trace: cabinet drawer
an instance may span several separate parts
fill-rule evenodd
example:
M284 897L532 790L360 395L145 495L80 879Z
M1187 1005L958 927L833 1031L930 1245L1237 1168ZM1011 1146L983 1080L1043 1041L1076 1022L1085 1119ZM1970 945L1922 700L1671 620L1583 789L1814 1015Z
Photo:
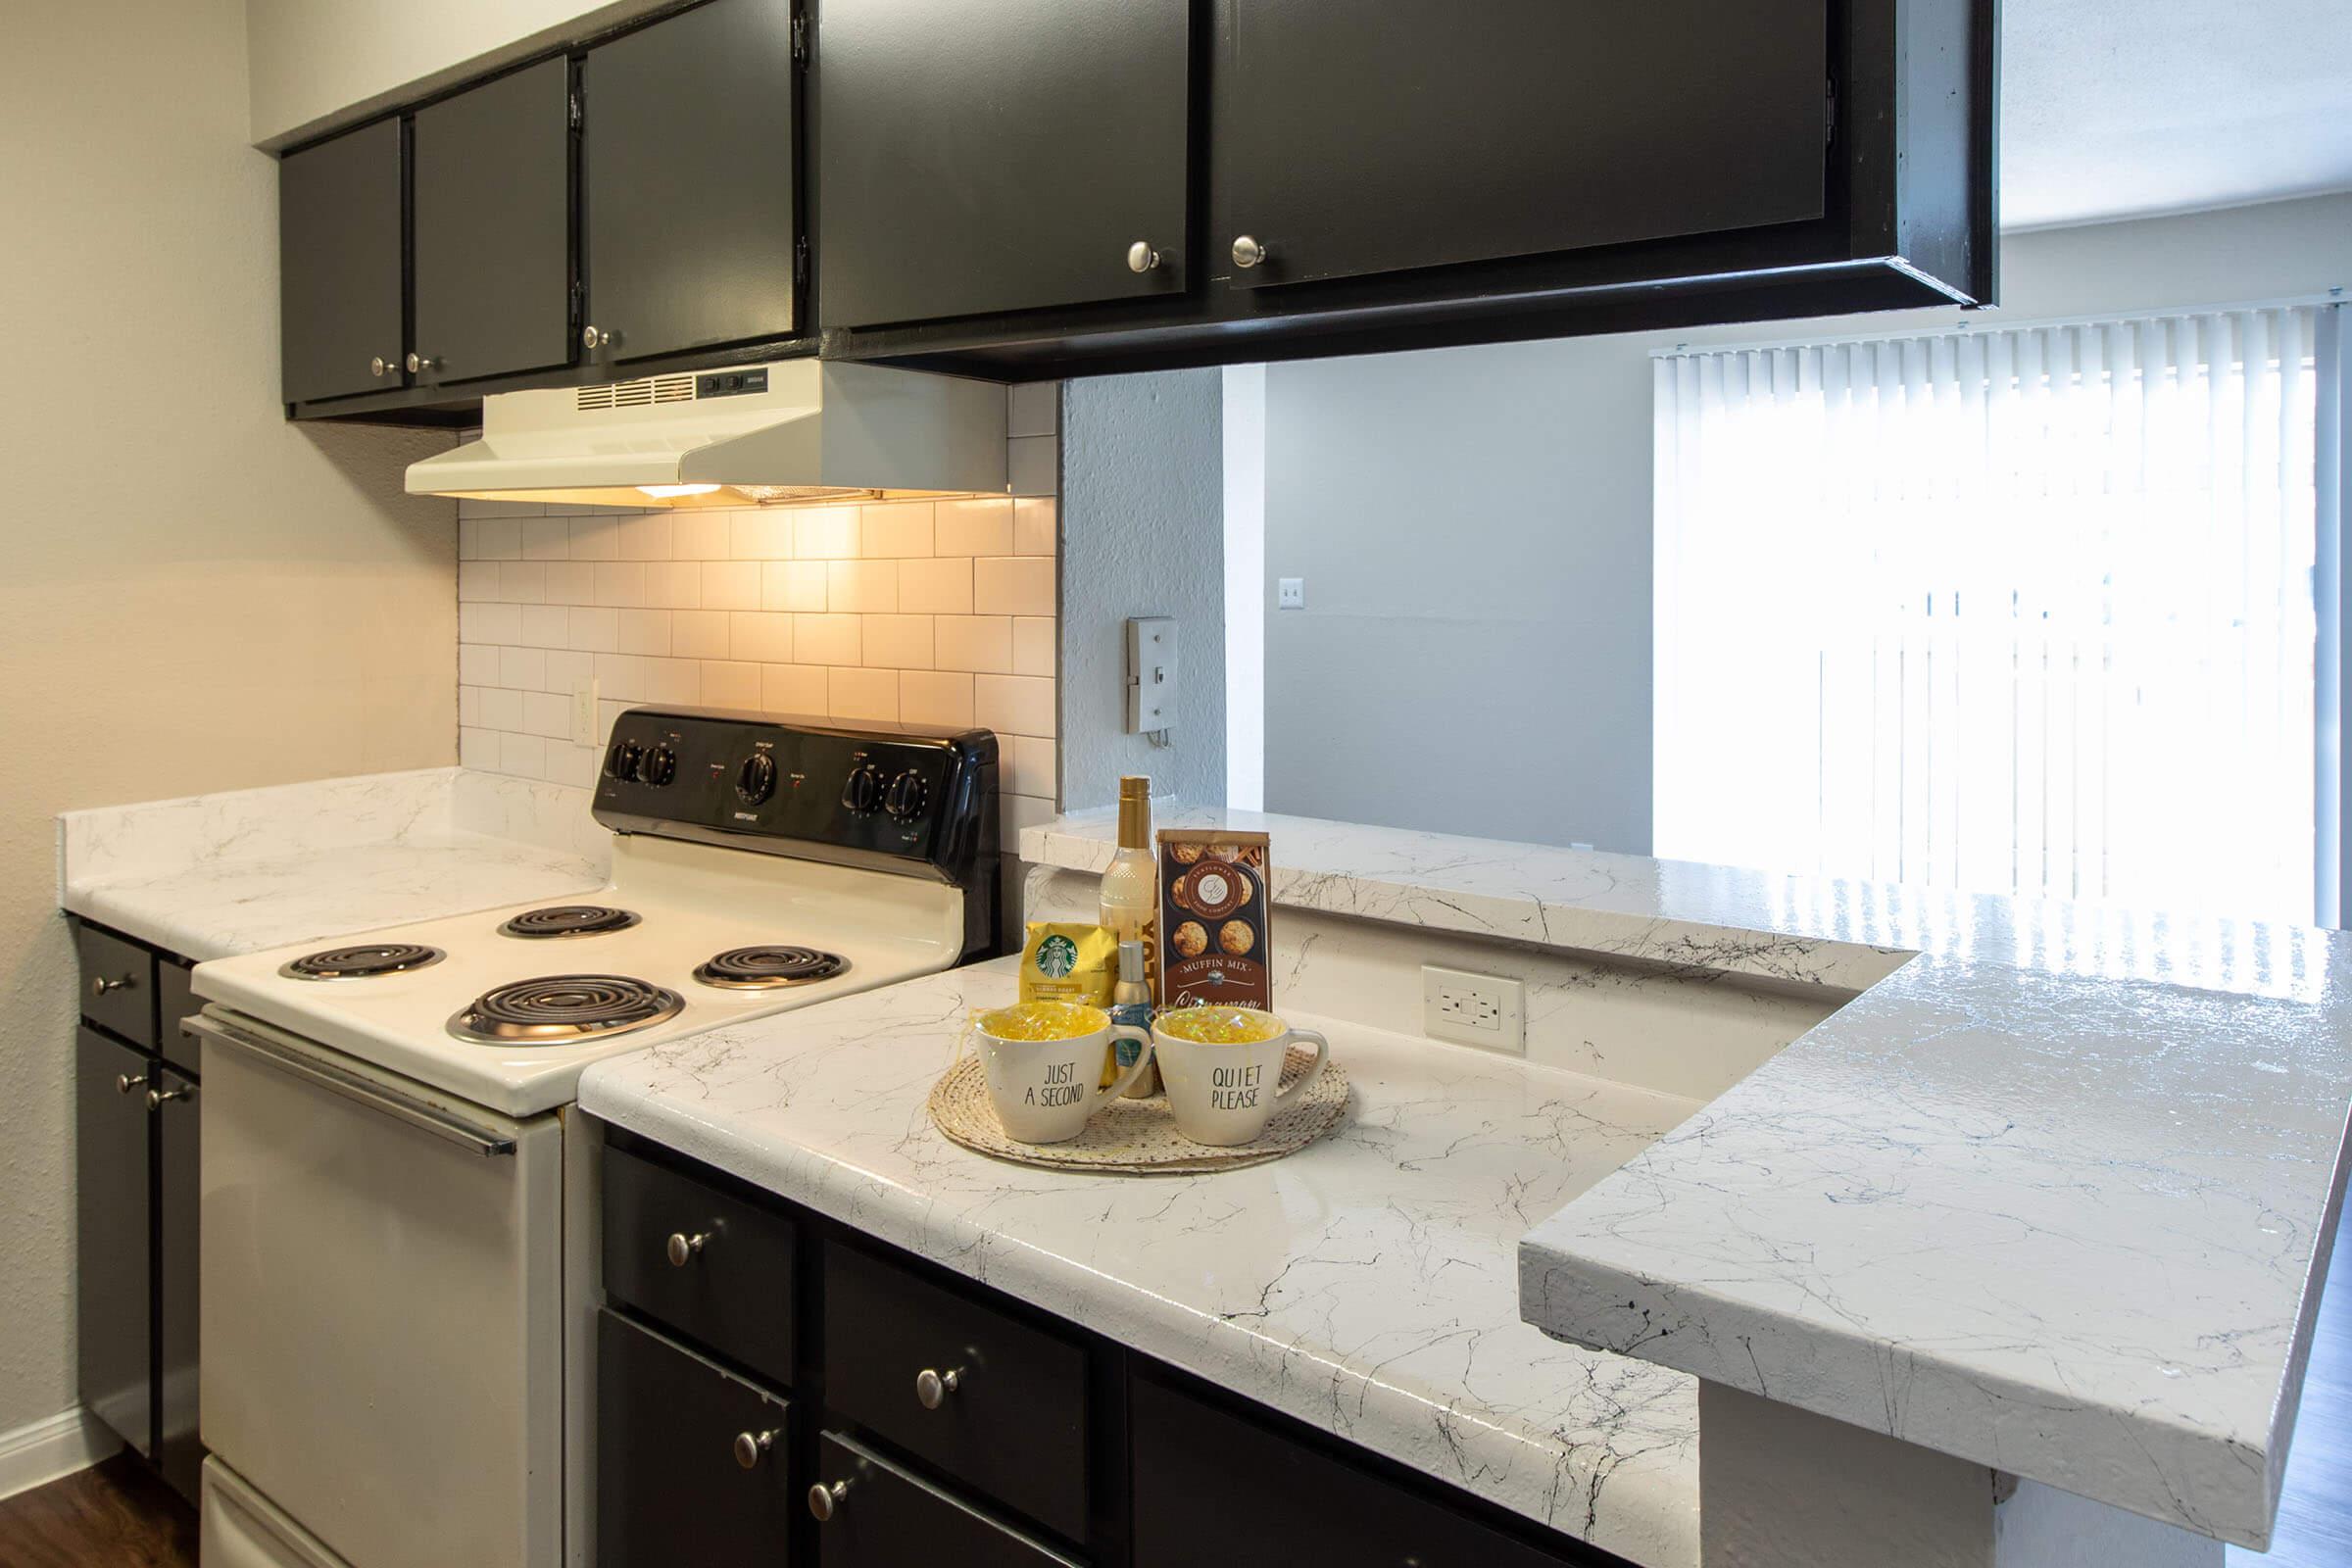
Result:
M790 1564L791 1511L795 1498L789 1471L788 1404L784 1400L606 1311L599 1311L596 1558L600 1568L642 1568L678 1563L685 1554L710 1567Z
M1140 1376L1131 1390L1134 1568L1190 1568L1208 1562L1243 1568L1302 1562L1418 1563L1423 1568L1562 1568L1563 1564L1615 1562L1565 1540L1560 1556L1544 1551L1287 1436Z
M603 1275L607 1293L770 1379L789 1386L793 1376L795 1228L789 1219L720 1193L690 1177L609 1146L604 1156Z
M821 1568L905 1568L911 1564L953 1564L959 1568L1069 1568L1067 1559L1015 1534L836 1434L826 1433L819 1439L818 1486L831 1493L830 1509L817 1531Z
M1080 1346L857 1250L833 1242L825 1250L824 1364L827 1407L920 1456L987 1497L1004 1503L1073 1539L1085 1539L1087 1522L1086 1356ZM935 1395L936 1407L925 1406L924 1392Z
M80 1011L84 1017L133 1044L152 1051L156 1044L155 961L152 953L123 939L85 924L76 924L76 935L81 984Z
M180 1029L181 1020L199 1011L201 1004L192 993L192 966L168 956L156 959L159 1048L166 1060L193 1075L201 1069L198 1040Z

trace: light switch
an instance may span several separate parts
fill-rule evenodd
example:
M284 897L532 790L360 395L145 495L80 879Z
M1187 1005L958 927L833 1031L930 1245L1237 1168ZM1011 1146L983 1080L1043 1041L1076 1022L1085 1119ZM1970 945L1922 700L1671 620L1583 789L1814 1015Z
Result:
M1302 609L1304 601L1303 590L1303 579L1298 577L1286 577L1278 579L1278 608L1285 610Z
M1171 617L1138 617L1127 621L1127 658L1126 662L1127 729L1128 733L1155 733L1172 727L1176 665L1176 623Z

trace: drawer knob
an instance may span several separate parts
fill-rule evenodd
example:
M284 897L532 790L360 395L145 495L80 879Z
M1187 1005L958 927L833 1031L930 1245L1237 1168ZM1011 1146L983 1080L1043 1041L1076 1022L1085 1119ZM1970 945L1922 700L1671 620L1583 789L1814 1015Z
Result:
M1244 235L1236 238L1231 249L1232 258L1236 267L1246 270L1256 268L1266 261L1270 252L1268 246L1251 236Z
M135 1076L126 1074L119 1074L116 1080L117 1092L121 1095L127 1096L146 1086L150 1080L144 1074Z
M392 364L380 356L372 357L369 363L371 376L378 378L384 376L392 368Z
M922 1408L933 1410L940 1408L947 1398L958 1390L960 1382L960 1369L951 1369L943 1373L932 1369L924 1369L918 1373L915 1382L915 1395Z
M1159 268L1162 260L1160 253L1147 241L1137 240L1127 250L1127 265L1132 272L1141 274L1150 272Z
M810 1487L807 1495L809 1512L820 1523L829 1522L836 1514L851 1485L845 1480L828 1485L820 1483Z
M611 331L601 329L592 324L583 327L581 336L583 347L593 350L611 346L613 340L613 335Z
M697 1233L690 1236L684 1233L672 1233L665 1241L665 1256L672 1267L684 1267L700 1253L710 1239L710 1233Z
M442 361L434 357L421 355L411 351L405 358L405 367L411 373L422 373L436 370L442 368Z
M133 988L135 984L135 977L127 974L118 978L102 976L93 977L90 987L93 998L102 998L117 991Z
M144 1097L149 1109L156 1109L169 1102L190 1099L195 1093L193 1086L182 1084L167 1090L150 1089Z
M746 1431L737 1435L733 1444L734 1457L739 1466L747 1470L757 1467L762 1457L772 1446L782 1429L772 1429L757 1433Z

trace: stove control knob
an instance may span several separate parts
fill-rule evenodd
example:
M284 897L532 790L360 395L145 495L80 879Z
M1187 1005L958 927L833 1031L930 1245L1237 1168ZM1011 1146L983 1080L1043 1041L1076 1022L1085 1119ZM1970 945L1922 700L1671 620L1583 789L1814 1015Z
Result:
M675 776L677 761L675 751L663 742L655 746L645 754L639 775L645 783L658 787L668 785Z
M767 801L774 791L777 774L774 759L766 752L756 752L745 760L740 768L735 789L740 799L749 805L758 806Z
M842 807L859 816L871 814L883 804L884 787L880 771L868 762L855 767L847 779L841 798Z
M923 779L913 769L900 772L891 782L883 802L888 812L894 819L904 822L910 821L921 814L927 802L927 788Z
M606 774L613 779L632 780L638 777L643 756L642 748L633 741L617 739L610 750L606 766Z

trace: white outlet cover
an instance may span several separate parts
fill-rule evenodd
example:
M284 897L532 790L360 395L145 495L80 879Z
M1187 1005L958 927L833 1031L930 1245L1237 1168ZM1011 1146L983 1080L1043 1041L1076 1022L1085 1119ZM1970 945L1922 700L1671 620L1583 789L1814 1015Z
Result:
M1523 1056L1526 1052L1526 984L1520 979L1423 965L1425 1036Z
M1284 577L1278 579L1278 609L1302 609L1304 604L1303 579L1299 577Z
M1127 621L1126 702L1128 733L1158 733L1171 727L1177 663L1176 623L1172 617L1136 617Z

